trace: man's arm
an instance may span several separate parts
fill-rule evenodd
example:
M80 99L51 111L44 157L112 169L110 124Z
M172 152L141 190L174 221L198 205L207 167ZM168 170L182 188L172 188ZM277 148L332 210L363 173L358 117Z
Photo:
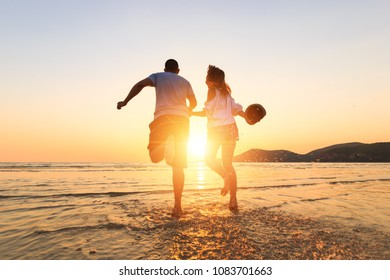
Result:
M119 111L122 107L126 106L129 101L141 92L144 87L149 86L153 86L153 83L151 79L147 78L145 79L140 81L133 86L128 95L125 99L124 101L121 101L117 103L117 108Z
M188 95L189 105L189 111L192 112L192 111L197 105L197 101L195 95L190 95L189 97Z

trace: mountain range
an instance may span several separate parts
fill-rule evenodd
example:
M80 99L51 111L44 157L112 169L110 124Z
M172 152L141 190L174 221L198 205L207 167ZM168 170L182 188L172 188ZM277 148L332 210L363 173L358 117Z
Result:
M315 150L312 151L306 154L299 154L286 150L272 150L252 149L234 157L234 162L390 162L390 142L384 142L367 144L356 142L346 143L334 145Z

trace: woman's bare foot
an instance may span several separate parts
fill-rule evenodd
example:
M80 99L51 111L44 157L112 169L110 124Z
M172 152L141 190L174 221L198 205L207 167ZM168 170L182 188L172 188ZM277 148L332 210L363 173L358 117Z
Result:
M226 186L224 186L221 190L221 195L223 196L227 196L225 195L229 192L229 188Z
M221 194L222 196L226 196L229 193L230 189L230 174L227 174L224 178L224 185L222 189L221 190Z

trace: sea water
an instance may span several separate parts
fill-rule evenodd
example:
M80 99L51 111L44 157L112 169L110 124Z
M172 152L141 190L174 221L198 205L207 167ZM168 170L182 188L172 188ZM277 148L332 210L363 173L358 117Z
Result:
M227 207L229 196L221 197L220 190L224 181L201 162L192 162L186 170L186 180L183 196L183 219L173 219L170 214L173 204L171 168L164 164L109 163L0 163L0 259L163 259L167 257L179 259L209 258L246 258L241 252L233 252L223 248L234 248L239 245L225 243L234 236L256 243L255 232L264 229L256 227L255 218L265 211L275 211L323 222L328 222L355 233L370 230L381 236L390 234L390 164L386 163L235 163L238 180L238 193L239 213L231 213ZM202 224L212 221L216 222L205 229ZM219 248L218 242L225 244ZM230 232L218 233L226 230Z

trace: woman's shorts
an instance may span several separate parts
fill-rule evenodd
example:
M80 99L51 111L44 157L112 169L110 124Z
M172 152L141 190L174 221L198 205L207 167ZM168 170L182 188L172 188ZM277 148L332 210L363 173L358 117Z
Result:
M166 141L170 135L174 136L175 140L175 154L172 166L183 167L183 168L187 166L187 145L189 133L189 119L186 117L174 115L163 115L151 122L149 126L150 129L148 151L152 151L161 145L165 145ZM160 149L162 154L157 157L162 159L164 158L164 149Z
M234 124L231 124L223 126L212 127L208 129L208 141L211 141L222 144L225 143L229 143L234 142L239 140L239 135L237 126L234 122Z

